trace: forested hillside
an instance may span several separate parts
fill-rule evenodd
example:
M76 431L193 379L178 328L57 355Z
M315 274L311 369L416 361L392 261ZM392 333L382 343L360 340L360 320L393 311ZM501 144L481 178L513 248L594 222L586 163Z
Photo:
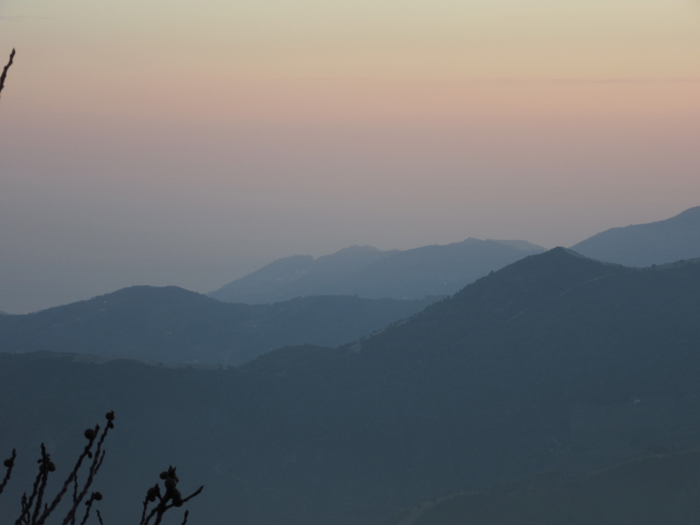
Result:
M0 450L18 446L23 458L43 440L51 444L58 458L75 443L74 431L112 408L120 417L102 479L105 494L119 494L119 502L103 502L113 521L124 522L134 511L121 503L135 500L152 472L171 462L208 490L191 508L206 523L330 524L335 523L371 524L438 495L489 487L553 469L583 471L610 465L653 449L681 448L700 443L700 351L700 265L696 261L647 269L632 269L590 260L562 248L520 261L469 286L454 297L433 304L419 314L366 339L335 349L306 346L276 350L233 370L169 369L120 360L96 364L53 354L1 355L0 395L11 402L2 404Z
M697 523L700 516L700 451L696 448L679 452L666 450L659 452L660 447L651 447L647 453L638 458L600 470L575 475L559 470L507 483L497 483L485 491L472 491L443 496L431 501L426 501L386 521L381 525L461 525L465 524L532 525L685 525Z
M157 362L221 365L239 365L275 348L306 343L333 346L351 341L418 312L439 298L407 301L389 299L373 300L352 297L309 297L268 305L225 304L206 296L175 287L155 287L140 286L125 289L91 299L26 315L0 316L0 351L13 353L39 351L69 352L114 357L126 357Z

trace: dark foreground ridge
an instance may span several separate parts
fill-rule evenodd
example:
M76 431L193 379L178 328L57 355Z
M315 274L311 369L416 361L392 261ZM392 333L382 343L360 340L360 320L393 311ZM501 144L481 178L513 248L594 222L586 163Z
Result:
M559 470L509 483L496 483L488 490L453 494L427 501L388 520L381 525L448 525L481 524L518 525L685 525L697 523L700 515L700 451L696 448L681 452L664 451L660 453L652 451L639 458L601 470L579 475L569 475Z
M170 369L117 360L98 365L52 354L0 355L1 449L9 452L16 443L33 449L42 438L52 445L52 457L59 458L70 445L72 429L107 405L115 409L124 423L115 431L110 452L120 463L105 462L102 492L119 494L121 501L133 501L163 463L176 462L179 474L206 484L207 495L192 502L192 514L204 523L323 524L372 524L436 496L505 483L555 468L579 473L644 453L649 447L680 448L700 443L700 353L696 342L700 340L700 265L696 261L647 269L633 269L596 262L562 248L522 260L470 285L454 297L435 303L419 314L365 340L334 349L308 346L276 350L234 370ZM138 510L105 500L102 507L127 524Z

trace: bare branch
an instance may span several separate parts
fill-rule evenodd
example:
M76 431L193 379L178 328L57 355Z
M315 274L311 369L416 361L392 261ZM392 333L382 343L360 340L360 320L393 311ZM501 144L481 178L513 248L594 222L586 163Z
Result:
M102 494L99 492L93 492L90 497L86 504L86 511L84 515L83 519L80 523L80 525L86 525L94 502L102 500ZM102 520L98 515L98 519Z
M42 471L42 482L39 488L35 505L35 509L33 513L31 522L35 523L40 512L45 490L48 480L48 476L50 472L55 471L56 468L53 462L51 462L49 454L46 452L44 444L42 442L42 457L40 470Z
M16 451L17 450L13 449L12 456L4 461L4 465L7 469L5 476L3 480L0 484L0 494L3 492L11 476L15 461L16 457Z
M94 453L92 463L89 468L87 477L82 490L77 496L77 498L62 524L65 525L74 521L76 513L79 503L83 500L94 480L95 476L99 470L103 462L106 452L102 450L103 443L110 429L113 428L113 423L109 419L107 424L101 435ZM95 427L95 435L99 429L99 425ZM37 523L37 525L41 525L41 523Z
M0 92L1 94L6 79L7 73L10 67L13 63L14 57L16 52L14 48L13 48L12 52L11 52L8 64L4 67L2 74L0 77Z
M63 497L72 487L72 504L63 519L62 525L87 525L94 503L102 500L102 493L93 491L88 498L88 492L102 466L106 453L103 446L109 432L114 426L115 413L111 411L104 415L108 422L103 430L99 425L85 430L84 435L88 441L73 468L52 501L45 503L44 498L49 475L57 469L44 445L41 445L41 457L38 461L39 471L30 493L24 493L21 499L21 513L14 525L44 525L47 519L57 508ZM175 467L170 466L159 475L164 485L164 493L158 483L149 488L144 499L140 525L160 525L166 512L175 507L180 507L202 493L203 485L185 498L177 487L179 480ZM12 456L3 462L6 472L4 478L0 483L0 493L2 493L11 476L17 453L13 450ZM78 474L85 462L88 465L84 483L79 483ZM82 519L78 520L78 509L84 500L85 507ZM102 517L98 509L94 509L100 525L104 525ZM182 525L187 525L190 512L186 511L183 517Z
M34 482L32 491L28 498L26 492L22 498L22 511L18 519L16 520L15 525L22 525L31 523L32 512L32 508L37 497L41 493L43 496L43 490L46 484L48 475L48 461L46 449L44 443L41 443L41 449L42 455L40 460L38 460L40 467Z
M202 486L189 496L183 498L180 492L177 488L179 481L175 467L170 466L168 470L161 473L160 477L164 482L166 492L162 495L158 483L150 488L144 501L144 508L140 525L149 525L154 518L153 525L160 525L164 515L168 510L174 507L180 507L187 502L201 493L204 487ZM155 506L147 513L149 501L155 503ZM188 514L186 512L184 524L187 522Z
M99 430L99 425L96 425L91 436L88 439L89 441L84 450L79 457L73 470L65 481L62 487L52 502L37 519L36 524L39 525L43 525L46 519L54 510L60 502L62 498L77 475L83 461L87 457L93 458L91 449L95 440L95 436ZM78 502L74 502L74 506L78 506Z

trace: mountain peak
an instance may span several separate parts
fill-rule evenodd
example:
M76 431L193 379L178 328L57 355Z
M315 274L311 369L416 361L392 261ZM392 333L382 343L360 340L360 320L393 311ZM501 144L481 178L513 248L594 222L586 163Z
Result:
M525 297L529 294L540 295L551 293L555 294L560 293L577 283L626 270L623 266L607 264L581 255L572 250L560 246L543 253L531 255L508 266L479 281L480 293L496 297L501 296L508 296L513 290L520 289L519 293ZM465 288L457 296L467 296L476 292L473 285Z
M700 206L696 206L688 209L675 216L671 218L666 221L659 221L661 222L665 222L684 223L689 224L696 225L700 224Z

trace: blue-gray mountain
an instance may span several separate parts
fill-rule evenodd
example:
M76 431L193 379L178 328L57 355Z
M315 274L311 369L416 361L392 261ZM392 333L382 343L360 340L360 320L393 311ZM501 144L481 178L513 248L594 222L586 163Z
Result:
M30 314L0 316L0 352L14 353L40 351L66 352L131 358L166 363L187 363L239 365L275 348L308 343L320 345L335 346L354 340L418 312L439 298L406 301L390 299L375 300L343 296L301 298L272 305L227 304L197 293L174 287L159 287L137 286L91 299Z
M609 229L573 246L572 250L594 259L636 267L642 267L700 257L700 207L693 207L670 219L652 223Z
M222 301L255 304L271 303L309 295L356 295L369 298L421 298L433 295L451 295L476 279L534 253L541 253L544 248L522 241L486 241L470 238L460 243L429 246L403 251L382 251L369 246L354 246L324 257L296 256L280 259L209 294Z
M138 516L139 508L123 505L140 497L155 473L172 461L183 479L205 484L205 494L192 503L193 514L203 523L257 523L275 525L371 524L424 500L555 468L586 469L619 461L653 448L666 449L700 443L700 322L700 262L694 261L640 270L601 263L560 248L519 261L474 283L451 298L433 304L420 313L369 338L334 349L308 346L276 350L238 368L224 370L170 369L117 359L100 365L47 355L0 355L0 451L17 446L23 459L43 440L49 444L59 466L82 445L80 428L100 419L107 408L117 410L118 425L101 480L103 514L115 523L128 523ZM0 506L0 523L6 518L7 506Z

